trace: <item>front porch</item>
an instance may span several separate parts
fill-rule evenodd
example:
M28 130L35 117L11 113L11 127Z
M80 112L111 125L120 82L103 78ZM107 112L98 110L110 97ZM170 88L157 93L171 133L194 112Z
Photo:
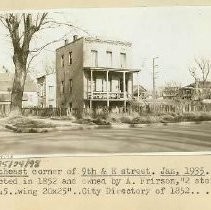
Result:
M84 71L85 80L84 87L84 99L89 102L89 107L90 109L94 108L93 106L93 102L96 101L102 101L106 102L105 106L109 107L111 102L114 101L121 101L123 104L124 109L126 110L126 107L127 101L132 100L133 96L133 73L140 71L138 70L126 69L104 68L94 67L96 68L85 68Z

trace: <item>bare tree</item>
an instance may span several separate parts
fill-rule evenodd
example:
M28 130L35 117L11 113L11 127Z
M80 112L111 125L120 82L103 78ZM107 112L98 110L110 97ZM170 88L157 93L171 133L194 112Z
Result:
M195 82L200 81L203 83L203 86L207 80L210 73L211 67L211 61L208 59L203 58L199 59L196 59L195 57L194 61L194 65L189 68L189 71L192 77L194 78Z
M27 74L28 59L30 51L30 45L31 41L36 33L40 30L42 25L45 24L45 20L47 16L47 12L42 14L33 19L31 14L15 14L11 13L3 16L2 15L0 19L4 26L8 29L9 35L11 39L13 48L13 61L15 68L15 72L14 81L11 93L11 110L13 113L20 114L22 106L22 100L25 82Z
M56 66L55 61L49 61L45 63L44 69L44 73L45 75L54 74L56 73L56 67L55 69Z
M13 61L15 68L15 73L13 85L11 93L11 113L17 115L21 114L22 100L24 88L26 77L33 59L40 54L42 50L51 44L62 40L66 35L56 40L50 41L42 46L32 49L31 50L31 45L32 41L36 39L36 34L41 31L45 29L53 28L57 28L64 23L57 22L53 20L48 17L48 13L38 13L34 14L24 13L21 14L11 13L0 16L0 21L5 27L9 33L9 37L11 41L13 50ZM68 23L65 23L64 25L75 29L79 29Z

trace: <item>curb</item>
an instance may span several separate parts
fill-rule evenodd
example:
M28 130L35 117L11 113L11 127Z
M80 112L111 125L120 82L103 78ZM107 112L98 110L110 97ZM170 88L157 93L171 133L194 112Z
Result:
M139 128L151 127L153 126L155 127L160 126L179 125L187 125L203 123L207 123L207 122L211 123L211 121L199 121L201 122L195 121L191 121L189 122L169 122L158 123L140 124L120 124L102 125L86 125L82 126L79 124L80 125L70 126L60 126L53 128L18 128L15 126L8 124L5 125L5 129L6 128L13 131L17 133L44 133L56 131L62 131L79 130L83 130L102 129L120 129Z
M156 123L140 124L112 124L112 128L124 129L125 128L139 128L150 127L155 126L153 127L161 126L178 125L182 125L186 126L184 125L198 124L207 123L211 123L211 121L190 121L188 122L168 122Z

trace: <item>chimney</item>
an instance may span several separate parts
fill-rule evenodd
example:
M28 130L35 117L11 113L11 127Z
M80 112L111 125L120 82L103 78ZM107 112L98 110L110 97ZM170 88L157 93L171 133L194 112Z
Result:
M68 39L65 39L65 45L69 44L68 43Z
M73 41L76 41L78 39L78 35L74 35L73 37Z
M9 72L7 68L3 65L2 67L4 71L5 69L5 73L8 73Z

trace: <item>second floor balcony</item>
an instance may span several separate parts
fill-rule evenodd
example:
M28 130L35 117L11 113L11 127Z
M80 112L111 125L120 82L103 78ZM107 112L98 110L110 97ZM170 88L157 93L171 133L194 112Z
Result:
M113 100L128 100L132 99L132 94L130 94L126 92L125 93L123 92L102 92L95 91L91 92L88 92L87 95L87 99L100 100L108 100L106 99Z

